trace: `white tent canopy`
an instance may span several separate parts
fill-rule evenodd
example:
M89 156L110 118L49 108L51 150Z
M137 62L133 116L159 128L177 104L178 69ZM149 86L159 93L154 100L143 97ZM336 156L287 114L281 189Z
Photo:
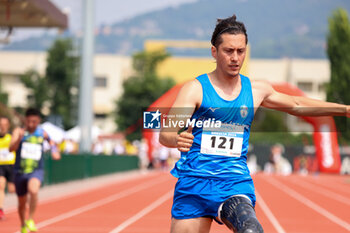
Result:
M51 139L57 143L59 143L63 141L66 135L66 132L61 128L49 122L46 122L41 125L41 126L44 130L48 134Z
M79 126L77 126L67 131L66 132L65 138L68 139L72 140L79 143L81 135L81 131ZM92 126L91 131L91 136L92 141L96 141L98 137L101 133L101 129L100 128L96 126Z
M64 139L68 139L72 140L76 142L80 142L81 132L80 127L78 126L74 127L67 131L65 131L61 128L49 122L44 122L41 126L48 134L52 140L56 142L57 143L61 143ZM93 126L91 129L91 136L93 141L97 140L98 136L101 134L101 130L98 126Z

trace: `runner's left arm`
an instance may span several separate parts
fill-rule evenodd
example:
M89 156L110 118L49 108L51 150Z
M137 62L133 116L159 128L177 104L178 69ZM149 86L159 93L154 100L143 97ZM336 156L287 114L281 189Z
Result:
M49 135L45 132L44 131L44 136L45 140L47 140L50 145L51 149L51 155L54 160L58 160L61 159L61 155L58 148L57 144L51 139L50 139Z
M263 90L264 94L263 99L261 105L267 108L274 109L280 111L286 112L293 115L298 116L345 116L350 117L350 105L346 105L334 103L323 101L301 96L294 96L288 95L278 92L269 84L265 82L260 84L259 90Z

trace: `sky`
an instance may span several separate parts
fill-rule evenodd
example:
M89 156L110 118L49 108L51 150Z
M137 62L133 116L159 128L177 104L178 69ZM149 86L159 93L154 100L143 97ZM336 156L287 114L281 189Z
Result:
M175 7L181 4L198 1L199 0L126 0L95 0L95 22L96 26L103 24L110 24L130 18L137 15L168 7ZM69 26L70 30L75 31L81 29L83 4L84 0L49 0L64 12L68 13L69 17ZM29 37L39 35L46 32L55 32L55 30L49 29L26 29L20 28L15 30L10 40L15 41Z

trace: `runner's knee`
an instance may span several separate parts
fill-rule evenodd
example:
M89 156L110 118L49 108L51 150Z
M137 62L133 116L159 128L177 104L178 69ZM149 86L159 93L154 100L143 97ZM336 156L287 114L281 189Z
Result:
M41 183L37 178L33 178L29 180L28 185L28 192L31 194L37 194L40 188L41 184Z
M5 177L1 176L0 177L0 190L4 190L5 189L6 181Z
M263 233L262 227L258 221L256 217L254 209L250 201L245 197L235 196L230 198L223 203L219 212L219 215L222 221L232 230L237 233Z
M257 218L253 217L249 217L251 218L245 219L247 220L243 222L242 230L241 228L239 232L238 230L238 233L262 233L263 231L262 227L258 221Z
M19 196L18 199L18 205L21 209L22 208L26 206L27 199L27 196L25 195L23 196Z
M12 183L8 183L8 192L10 193L14 193L15 191L15 185Z

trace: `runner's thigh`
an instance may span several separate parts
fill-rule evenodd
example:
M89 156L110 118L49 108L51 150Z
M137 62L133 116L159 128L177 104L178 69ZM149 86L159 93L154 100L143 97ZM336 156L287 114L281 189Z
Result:
M171 233L209 233L212 221L212 219L211 218L199 217L201 218L183 219L176 219L172 218L171 227Z

